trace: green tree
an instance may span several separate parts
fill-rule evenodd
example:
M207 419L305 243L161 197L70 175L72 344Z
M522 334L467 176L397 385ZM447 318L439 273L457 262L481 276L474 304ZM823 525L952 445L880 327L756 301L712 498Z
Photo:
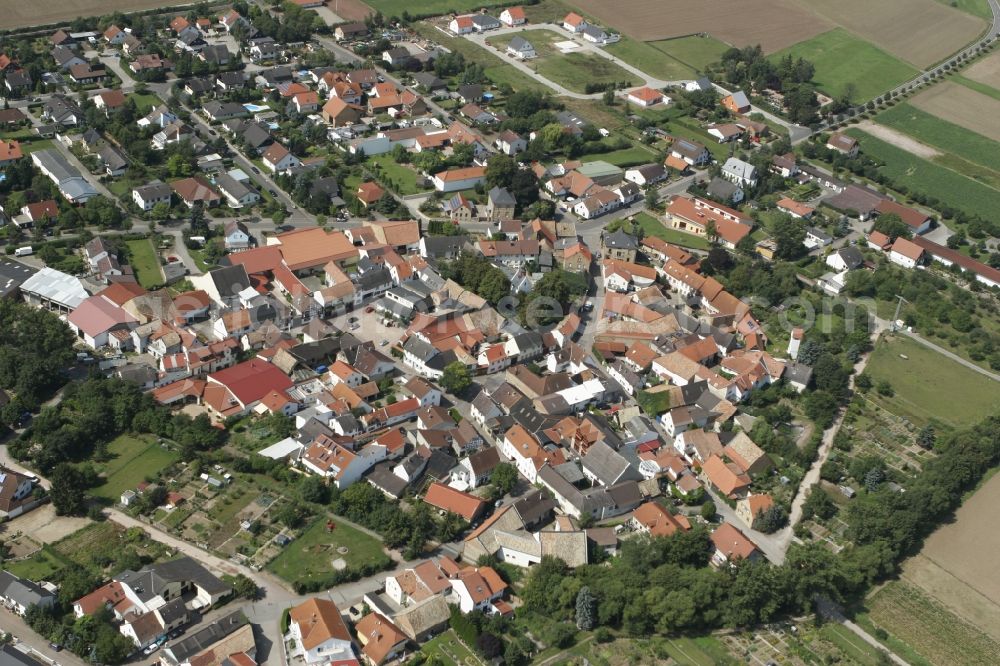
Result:
M878 216L872 228L874 231L878 231L889 237L890 241L894 241L898 237L909 238L911 234L910 229L902 220L899 215L892 213L886 213Z
M254 600L258 598L260 590L256 583L250 578L243 574L238 574L232 581L233 592L236 597L250 600Z
M68 463L59 463L50 474L51 487L49 494L57 515L82 515L86 509L85 492L87 488L86 476L76 467Z
M921 429L917 437L917 442L923 449L930 449L934 447L936 440L936 433L933 425L929 424Z
M306 476L301 479L299 483L299 496L303 501L320 504L326 504L329 500L329 488L323 480L315 476Z
M576 598L575 614L576 624L577 628L583 631L589 631L593 629L595 625L596 607L596 601L588 586L582 586L579 591Z
M509 463L499 463L494 469L491 478L492 484L500 491L501 495L509 494L518 482L518 473L515 467Z
M471 374L466 366L458 360L451 363L444 368L443 375L440 383L443 388L450 393L455 394L460 394L471 385L472 379Z

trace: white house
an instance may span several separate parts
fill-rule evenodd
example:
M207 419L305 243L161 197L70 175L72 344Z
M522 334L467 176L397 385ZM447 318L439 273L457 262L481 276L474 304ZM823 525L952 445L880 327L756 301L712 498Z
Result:
M514 36L508 44L506 50L509 55L523 60L535 58L537 54L532 44L520 36Z
M352 645L351 635L336 604L331 599L313 598L289 610L289 628L288 637L295 641L295 657L301 657L306 664L325 664L339 662L346 662L356 663Z
M643 187L660 182L667 179L668 175L666 168L662 164L654 163L650 163L644 165L628 168L624 174L624 179Z
M724 163L722 170L722 176L728 180L739 185L753 187L757 184L756 168L752 165L742 160L732 157Z
M475 25L472 20L471 16L466 15L464 16L456 16L449 24L449 30L456 35L463 35L471 33L475 31Z
M286 171L291 168L301 165L301 161L287 150L287 148L278 142L274 142L263 154L262 159L265 166L273 173L281 173Z
M515 7L510 7L501 12L499 19L502 23L508 26L514 26L526 24L527 19L523 8L519 6Z
M545 460L545 451L534 436L529 433L522 425L518 424L512 427L505 433L504 438L500 446L500 453L514 464L520 474L531 483L535 483L538 469Z
M915 268L921 261L924 252L922 248L906 238L899 237L894 241L889 253L889 259L891 262L906 268Z
M826 259L826 264L838 272L855 269L862 265L864 261L860 251L855 247L844 247L828 255Z
M479 611L494 613L493 603L502 597L508 586L491 567L481 567L477 569L468 568L459 571L452 580L452 588L459 601L459 608L464 613Z
M144 211L150 211L159 203L164 203L170 206L172 195L172 191L168 184L159 181L154 181L149 184L134 188L132 192L132 197L135 204Z
M445 170L434 175L432 179L435 186L436 190L443 192L451 192L469 189L485 181L485 167L474 166L464 168Z

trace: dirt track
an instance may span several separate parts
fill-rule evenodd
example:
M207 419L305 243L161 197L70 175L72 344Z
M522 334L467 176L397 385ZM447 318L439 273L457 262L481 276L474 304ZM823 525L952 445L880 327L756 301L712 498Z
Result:
M942 155L939 151L908 136L891 128L869 120L865 120L857 124L857 128L886 142L921 158L930 159Z

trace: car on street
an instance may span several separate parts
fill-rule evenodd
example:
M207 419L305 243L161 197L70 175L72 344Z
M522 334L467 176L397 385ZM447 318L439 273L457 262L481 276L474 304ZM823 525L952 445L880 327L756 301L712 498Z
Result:
M268 189L268 191L273 197L277 197L279 196L277 192L273 189Z
M260 172L258 168L256 167L251 167L252 171L257 174L260 174Z
M53 650L57 652L61 651L64 648L61 644L53 642L49 642L49 647Z
M374 307L373 306L369 306L365 308L364 312L367 313L371 313L374 311Z
M380 341L380 347L383 347L388 345L389 344L388 340L384 339Z
M148 656L152 654L157 651L161 646L157 643L153 643L147 647L143 650L143 654Z

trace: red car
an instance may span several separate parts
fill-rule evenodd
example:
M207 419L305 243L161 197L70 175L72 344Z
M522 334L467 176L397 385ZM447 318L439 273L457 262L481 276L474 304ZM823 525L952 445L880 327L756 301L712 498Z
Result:
M369 306L365 308L365 313L371 313L374 311L374 307L373 306Z

